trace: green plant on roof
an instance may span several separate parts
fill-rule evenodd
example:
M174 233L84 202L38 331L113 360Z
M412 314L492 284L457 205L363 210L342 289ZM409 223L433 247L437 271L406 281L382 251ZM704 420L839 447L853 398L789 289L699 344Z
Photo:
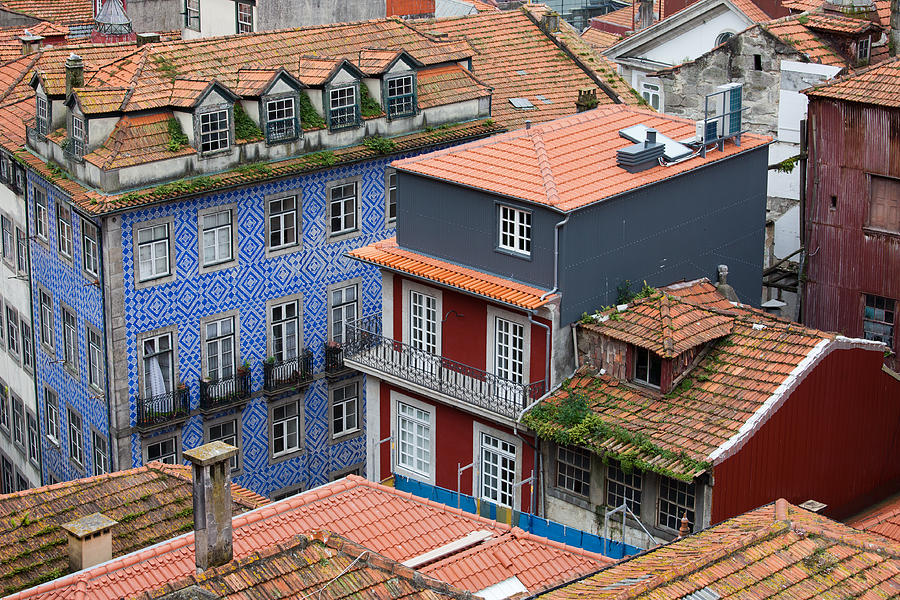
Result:
M803 14L797 17L796 21L801 24L806 25L804 24L808 23L809 19L808 15Z
M318 114L313 106L309 97L304 91L299 94L299 112L302 128L305 130L325 128L325 122L322 116Z
M395 151L396 147L396 143L390 139L376 135L374 136L366 137L362 142L365 147L378 153L379 154L389 154Z
M54 161L51 160L47 162L47 167L52 176L56 178L65 179L69 178L67 174L63 167Z
M769 170L772 170L783 173L792 173L796 165L800 159L800 154L790 157L789 157L778 163L769 166Z
M269 174L272 170L268 164L261 162L256 162L242 165L236 168L235 172L246 174L260 175L265 174Z
M167 126L169 138L166 146L169 151L175 152L186 146L189 142L188 138L183 131L179 121L175 117L170 117L167 122Z
M251 140L260 139L264 136L261 130L251 118L247 115L240 102L236 102L233 109L234 117L235 138L238 140Z
M361 113L362 117L374 117L383 114L381 106L371 96L366 85L363 82L360 86L360 99Z
M322 151L307 155L306 158L311 164L325 167L329 167L333 165L337 162L337 158L332 151Z
M179 75L176 67L169 58L161 55L154 55L153 59L158 69L167 77L173 80Z

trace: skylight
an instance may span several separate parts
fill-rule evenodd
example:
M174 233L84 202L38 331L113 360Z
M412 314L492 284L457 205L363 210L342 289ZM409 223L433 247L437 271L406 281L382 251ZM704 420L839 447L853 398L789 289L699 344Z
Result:
M509 101L516 109L525 110L531 110L535 108L532 102L526 98L510 98Z

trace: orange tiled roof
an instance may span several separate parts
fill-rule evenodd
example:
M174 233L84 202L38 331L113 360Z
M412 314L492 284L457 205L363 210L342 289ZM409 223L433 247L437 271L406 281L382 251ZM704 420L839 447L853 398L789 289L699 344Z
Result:
M266 87L278 73L279 69L265 69L243 68L238 71L237 81L231 91L240 96L249 96L251 97L260 95Z
M347 252L349 257L374 265L438 283L487 298L526 309L535 309L553 300L555 296L542 297L547 295L548 290L538 288L427 256L399 247L394 237Z
M759 25L769 33L780 39L784 43L807 55L812 62L835 66L847 66L846 60L838 54L824 41L802 23L803 16L788 16Z
M88 24L93 25L93 0L1 0L0 7L16 12L34 17L42 20L65 25Z
M658 293L632 303L628 310L621 312L614 308L600 314L601 324L588 323L583 325L585 329L596 331L605 335L649 350L665 358L673 358L694 347L730 334L734 325L734 317L726 311L695 304L673 295Z
M151 463L146 466L110 474L71 481L0 496L0 562L5 566L0 573L0 589L5 595L65 574L68 564L67 535L60 525L95 512L100 512L120 523L113 529L113 556L118 557L176 536L192 528L192 491L190 467ZM233 509L237 514L267 504L269 500L233 485Z
M272 504L262 509L233 518L235 560L241 563L267 548L290 542L298 533L322 529L332 531L394 561L405 562L458 540L475 531L487 531L491 537L479 546L429 563L421 570L453 586L493 584L515 575L533 591L545 589L575 576L586 575L611 562L608 558L529 534L506 525L351 475L343 479ZM194 573L193 531L174 540L23 592L6 600L30 598L49 600L70 598L79 585L92 600L110 600L133 596ZM506 551L518 559L506 565ZM492 570L498 560L503 566Z
M496 6L487 2L479 0L466 0L472 4L476 9L479 13L484 12L499 12L500 9Z
M768 15L751 0L729 0L749 18L753 21L759 23L768 21L772 18Z
M870 30L880 30L879 26L869 20L853 18L841 15L825 14L809 14L806 19L805 26L810 29L849 35L858 35Z
M68 36L69 28L50 22L43 21L41 22L26 28L31 34L46 37Z
M137 116L126 115L120 119L104 145L85 156L85 161L104 169L114 169L196 153L193 147L185 146L175 152L167 148L170 138L168 127L169 119L174 118L171 112Z
M744 134L739 147L730 142L726 143L724 152L712 151L704 159L698 156L669 166L656 166L638 173L630 173L616 165L616 151L633 144L619 135L618 130L641 123L675 140L694 137L696 124L692 121L622 105L602 107L547 123L392 163L399 169L552 207L561 211L571 211L628 191L654 183L768 143L771 138L753 134Z
M605 50L621 40L621 36L619 35L593 28L588 28L582 33L581 37L592 46L600 50Z
M593 17L592 20L626 28L630 31L633 31L635 26L635 6L627 6L605 14ZM654 1L654 12L658 11L658 1Z
M773 503L725 521L701 532L653 549L604 569L591 576L540 596L540 600L612 600L682 598L760 599L791 598L893 598L900 596L900 545L854 529L779 500Z
M120 110L127 96L129 90L127 88L115 87L105 87L103 88L76 88L72 91L76 96L80 108L86 115L95 114L110 113Z
M301 599L315 596L319 600L339 600L355 598L389 598L393 600L462 600L465 596L464 591L426 577L393 561L389 560L328 531L316 531L307 536L299 535L278 545L265 547L242 559L170 582L153 592L146 592L134 600L182 600L189 598L213 597L222 600L258 600L262 598L288 598Z
M434 14L435 10L435 0L387 0L386 7L386 16L413 16Z
M893 59L862 71L854 75L809 89L804 92L808 97L863 103L892 108L900 107L900 59Z
M597 83L568 55L543 33L527 13L520 11L502 11L455 18L444 19L417 26L423 31L434 31L447 34L452 38L465 38L477 52L472 58L473 72L483 83L493 88L492 105L492 118L507 127L523 126L526 120L538 123L574 113L579 88L597 89ZM605 82L607 78L614 84L621 79L615 74L615 67L599 60L589 64L585 58L586 68L607 69L602 73L594 73ZM513 108L510 98L526 98L534 105L534 109L524 110ZM610 104L614 101L603 91L598 91L599 104ZM627 85L614 91L627 102L634 100L626 93ZM587 53L592 54L588 45L584 43ZM528 7L535 12L542 7ZM578 38L577 33L573 33L572 38Z
M847 524L857 529L880 535L896 542L900 542L900 493L892 497L848 521Z
M424 108L452 102L457 102L491 96L491 89L475 78L471 72L457 65L450 65L420 71L418 75L417 90L419 107Z
M677 387L663 397L651 389L617 380L607 374L595 375L586 366L543 404L523 418L542 437L571 444L567 436L572 425L557 420L561 405L572 400L585 403L586 408L612 429L610 434L600 433L585 446L599 454L608 454L640 464L640 468L691 480L738 449L780 404L786 381L802 379L834 345L835 335L803 327L745 306L727 304L706 279L663 289L669 297L669 317L664 316L660 293L633 302L625 311L604 313L591 324L578 326L645 347L665 345L667 337L680 342L681 349L710 341L698 363L689 370ZM842 340L847 346L877 349L878 345L860 340ZM643 335L635 331L638 325L647 329ZM672 308L696 302L696 307Z

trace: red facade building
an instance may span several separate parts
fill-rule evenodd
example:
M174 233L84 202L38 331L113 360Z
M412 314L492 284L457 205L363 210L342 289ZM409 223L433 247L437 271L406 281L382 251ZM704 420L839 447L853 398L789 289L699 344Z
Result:
M807 259L803 306L803 321L816 328L841 332L847 335L883 341L893 350L886 363L896 370L898 366L896 354L900 348L897 312L900 307L900 134L900 61L894 60L847 79L808 90L808 159L805 218Z

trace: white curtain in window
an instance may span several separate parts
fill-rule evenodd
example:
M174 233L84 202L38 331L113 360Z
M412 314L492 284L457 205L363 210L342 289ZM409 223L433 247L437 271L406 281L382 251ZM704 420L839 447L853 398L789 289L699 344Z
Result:
M145 376L151 397L159 396L168 392L165 378L159 360L159 355L146 356L154 353L154 345L152 341L145 344Z

